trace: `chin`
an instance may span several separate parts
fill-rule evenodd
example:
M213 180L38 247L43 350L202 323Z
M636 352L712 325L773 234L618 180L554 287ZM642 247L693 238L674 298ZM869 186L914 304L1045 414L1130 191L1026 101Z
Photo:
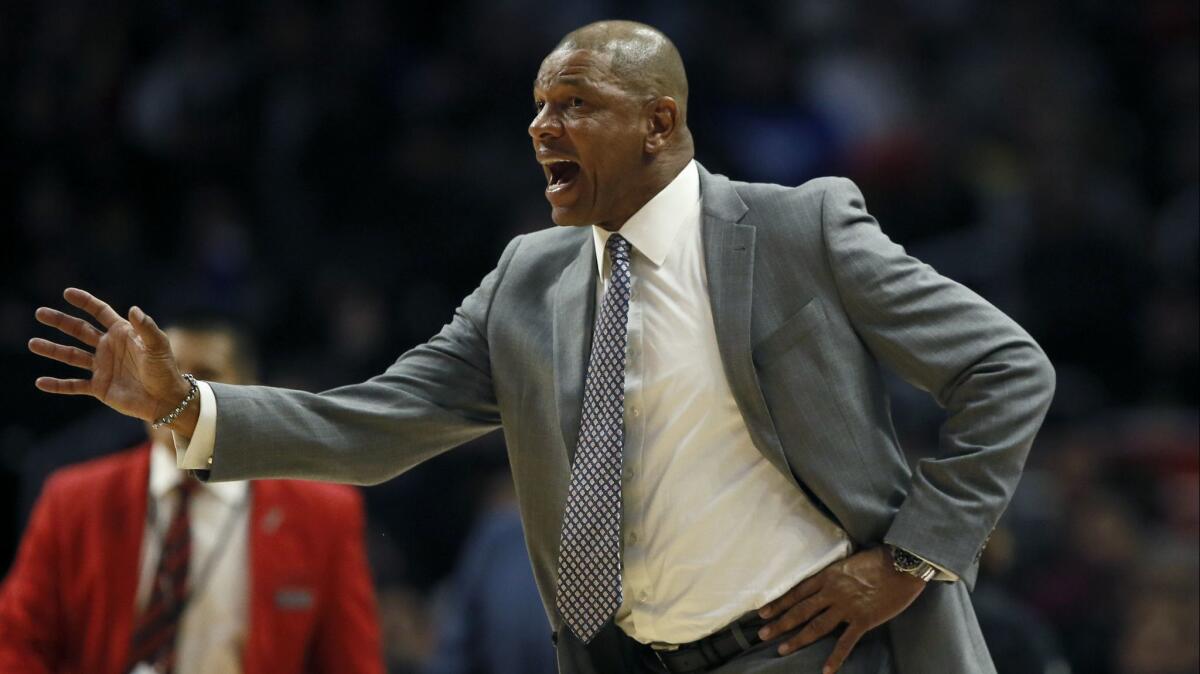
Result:
M565 227L581 227L590 225L592 223L579 214L565 208L552 207L551 212L551 218L555 225Z

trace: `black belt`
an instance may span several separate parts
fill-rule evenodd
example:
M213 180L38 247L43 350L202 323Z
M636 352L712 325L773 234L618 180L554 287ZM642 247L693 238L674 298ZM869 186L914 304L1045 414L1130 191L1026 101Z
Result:
M757 631L768 622L754 613L749 613L728 626L710 635L690 643L672 646L668 649L653 648L653 652L659 663L670 674L684 674L707 671L723 664L761 642Z

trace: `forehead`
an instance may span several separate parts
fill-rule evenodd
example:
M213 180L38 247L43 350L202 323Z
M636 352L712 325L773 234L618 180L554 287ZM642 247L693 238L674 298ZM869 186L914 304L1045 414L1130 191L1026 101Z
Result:
M534 82L534 90L544 90L556 85L589 85L596 86L615 83L616 79L612 69L612 55L581 49L564 49L552 52L544 59Z

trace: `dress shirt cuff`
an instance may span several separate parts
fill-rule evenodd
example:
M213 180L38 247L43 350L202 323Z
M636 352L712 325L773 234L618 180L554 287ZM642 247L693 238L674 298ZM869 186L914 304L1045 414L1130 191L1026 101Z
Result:
M172 431L172 435L176 449L177 467L186 470L209 470L212 466L212 458L215 441L215 430L217 414L215 396L210 386L205 381L196 381L199 392L199 416L192 437L188 439Z

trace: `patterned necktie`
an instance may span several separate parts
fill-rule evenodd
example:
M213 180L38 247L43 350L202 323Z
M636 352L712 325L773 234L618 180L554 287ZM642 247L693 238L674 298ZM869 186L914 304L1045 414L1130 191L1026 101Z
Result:
M622 511L621 478L624 432L624 393L628 314L631 284L629 243L621 236L615 233L608 239L607 247L612 263L609 286L604 296L599 320L596 326L585 382L581 423L561 533L556 605L565 622L582 642L588 643L614 613L622 601L620 528Z
M176 488L179 495L179 501L164 538L149 603L138 617L130 652L130 669L141 662L153 665L160 674L170 674L175 670L176 644L180 621L186 601L187 580L191 549L189 512L190 498L200 483L187 476Z

